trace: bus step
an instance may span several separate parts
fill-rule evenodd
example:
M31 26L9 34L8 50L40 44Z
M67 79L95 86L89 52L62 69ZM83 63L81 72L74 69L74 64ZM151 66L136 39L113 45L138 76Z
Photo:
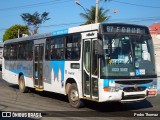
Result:
M44 91L44 89L42 88L35 88L36 91Z

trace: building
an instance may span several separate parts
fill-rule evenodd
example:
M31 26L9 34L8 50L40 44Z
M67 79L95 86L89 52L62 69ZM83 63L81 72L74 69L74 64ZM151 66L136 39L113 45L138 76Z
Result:
M159 63L160 59L160 23L155 23L150 26L149 27L150 32L153 39L154 47L155 56L156 60L157 74L158 75L157 84L158 93L160 93L160 61Z
M155 23L150 26L149 27L150 32L153 39L154 49L156 61L157 71L158 76L160 77L160 61L159 63L160 59L160 23Z

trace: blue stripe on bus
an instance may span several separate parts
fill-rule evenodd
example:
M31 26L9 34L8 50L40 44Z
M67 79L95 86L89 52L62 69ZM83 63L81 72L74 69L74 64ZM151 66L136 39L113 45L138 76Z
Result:
M109 82L108 79L104 79L103 87L108 87L109 86Z
M137 85L140 87L150 88L149 87L153 84L145 84L141 85Z
M127 87L127 85L119 84L115 84L115 79L104 79L103 82L103 88L113 86L111 87L115 86L116 88L116 86L121 88L124 89L122 88ZM151 82L153 83L143 84L136 84L140 87L143 87L148 88L153 85L156 85L156 82ZM134 86L132 85L128 85L128 87L130 86Z
M56 36L61 35L68 34L68 29L65 29L61 30L53 31L52 36Z
M26 76L26 71L18 70L9 70L12 72L18 75L19 73L23 73L24 76Z
M103 87L109 87L109 85L114 84L115 84L115 79L104 79Z

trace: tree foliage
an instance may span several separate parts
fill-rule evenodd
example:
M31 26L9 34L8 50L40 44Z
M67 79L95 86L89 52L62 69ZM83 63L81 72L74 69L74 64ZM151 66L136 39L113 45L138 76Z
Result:
M23 25L16 24L16 25L11 26L10 28L6 30L3 36L3 41L11 39L18 38L18 36L22 36L22 34L29 34L28 29L28 27Z
M91 9L86 9L86 12L88 13L80 13L80 16L84 18L86 21L84 24L90 24L95 23L95 15L96 7L94 6L92 6ZM106 21L111 17L106 15L109 10L104 10L101 6L98 10L98 22L102 22Z
M27 25L29 29L31 34L33 35L38 33L38 29L40 25L44 23L46 21L50 19L49 17L48 19L48 15L49 13L48 12L44 12L41 14L40 14L37 12L33 13L35 14L25 13L24 12L21 16L23 20L24 20Z

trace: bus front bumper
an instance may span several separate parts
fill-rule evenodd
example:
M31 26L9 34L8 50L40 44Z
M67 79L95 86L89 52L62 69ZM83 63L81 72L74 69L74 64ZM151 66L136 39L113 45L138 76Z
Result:
M111 102L113 101L126 102L136 101L143 100L147 97L157 96L156 95L157 92L156 91L151 93L156 93L153 95L148 95L149 91L147 90L135 92L125 92L122 90L121 90L117 92L103 92L99 97L99 102Z

